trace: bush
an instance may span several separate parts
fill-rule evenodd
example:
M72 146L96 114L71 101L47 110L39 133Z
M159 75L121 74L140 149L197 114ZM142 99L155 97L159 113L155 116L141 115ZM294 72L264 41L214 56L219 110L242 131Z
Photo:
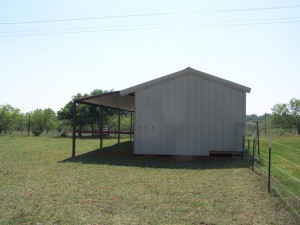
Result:
M40 136L43 132L43 130L39 129L41 128L35 127L33 129L32 127L32 132L34 136Z

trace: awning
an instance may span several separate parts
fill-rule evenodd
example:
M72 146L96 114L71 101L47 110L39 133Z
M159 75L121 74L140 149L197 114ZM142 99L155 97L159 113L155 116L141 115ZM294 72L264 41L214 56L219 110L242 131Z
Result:
M92 105L103 106L118 109L129 111L134 111L134 96L130 95L131 94L127 95L121 96L119 90L114 92L105 93L101 94L87 97L76 99L75 98L74 102L79 103L90 104Z

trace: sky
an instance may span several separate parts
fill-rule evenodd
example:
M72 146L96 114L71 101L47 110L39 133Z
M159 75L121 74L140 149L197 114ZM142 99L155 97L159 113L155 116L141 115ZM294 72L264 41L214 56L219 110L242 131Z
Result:
M271 108L277 103L288 103L291 98L300 98L299 86L300 82L300 0L229 0L225 1L219 0L202 1L196 0L160 0L142 1L138 0L116 1L87 0L77 1L72 0L32 1L0 0L0 105L9 104L25 113L39 108L44 109L49 107L58 112L76 93L89 93L95 89L110 90L120 90L190 67L252 88L251 93L247 95L247 114L258 114L271 113Z

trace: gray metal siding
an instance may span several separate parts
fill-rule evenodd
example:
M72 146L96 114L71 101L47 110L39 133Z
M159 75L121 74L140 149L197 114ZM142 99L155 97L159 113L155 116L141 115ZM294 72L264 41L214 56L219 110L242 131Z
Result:
M237 150L241 150L241 143L237 143L236 125L245 123L246 97L246 93L236 89L195 76L191 74L187 75L135 92L135 139L134 150L135 154L181 155L209 155L210 150L226 151Z

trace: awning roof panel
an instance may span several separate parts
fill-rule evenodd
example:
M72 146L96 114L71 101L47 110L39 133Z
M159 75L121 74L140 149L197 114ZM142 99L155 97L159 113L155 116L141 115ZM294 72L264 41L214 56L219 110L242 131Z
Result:
M82 103L108 107L113 108L120 109L128 111L134 111L134 97L131 95L127 95L121 96L119 91L115 91L117 92L112 92L96 95L78 99L75 100L76 103Z

